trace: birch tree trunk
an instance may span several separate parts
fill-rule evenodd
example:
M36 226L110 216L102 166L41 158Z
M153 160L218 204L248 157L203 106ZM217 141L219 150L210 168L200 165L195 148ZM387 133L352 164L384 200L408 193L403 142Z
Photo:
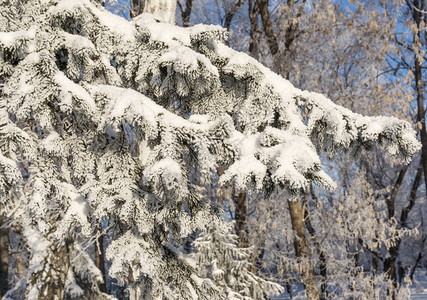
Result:
M175 14L177 2L176 0L146 0L144 5L144 9L143 12L146 12L151 13L158 19L164 22L172 24L175 24Z

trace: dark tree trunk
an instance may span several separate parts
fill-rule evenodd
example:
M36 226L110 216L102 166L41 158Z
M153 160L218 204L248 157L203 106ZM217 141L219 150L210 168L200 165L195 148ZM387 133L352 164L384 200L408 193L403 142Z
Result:
M414 75L416 94L417 107L418 111L417 118L421 125L420 132L422 146L421 155L422 160L423 164L425 185L427 186L427 133L425 117L424 97L423 92L423 84L422 67L422 63L424 58L419 51L415 50L414 53L415 58L414 61ZM412 10L412 14L413 20L418 28L418 32L415 38L414 35L414 45L417 39L421 42L422 40L421 31L422 33L421 24L423 20L422 15L422 11L424 8L424 0L414 0L413 6L416 8ZM426 196L427 194L427 188L426 190Z
M107 293L107 285L105 265L105 260L104 239L104 235L100 234L97 239L97 245L95 245L95 262L96 266L101 272L103 280L103 283L99 283L98 286L100 291L104 293Z
M411 269L409 276L412 282L414 274L417 267L422 258L422 252L419 252L418 256L415 263L414 264L414 265Z
M395 200L397 196L398 191L402 183L407 171L408 167L409 166L406 166L402 168L402 169L399 173L398 177L393 187L392 192L390 196L387 200L388 216L389 219L395 217Z
M322 277L321 287L321 291L322 299L327 299L329 298L327 282L327 266L326 257L324 251L320 248L319 247L320 255L319 253L320 267L320 274Z
M416 197L417 191L421 183L421 179L423 171L423 166L422 168L423 163L421 161L421 165L418 167L417 171L411 190L410 195L410 199L408 205L404 208L402 210L400 220L402 226L406 227L407 225L407 219L410 211L411 211L415 204Z
M1 227L5 225L5 218L0 215L0 298L7 292L8 288L8 276L9 256L9 229L6 227Z
M256 0L259 10L260 13L264 31L270 51L271 55L273 56L277 54L279 49L277 39L273 29L273 25L271 21L270 14L268 8L268 0Z
M315 239L315 243L317 250L319 254L320 267L320 274L322 278L321 283L321 297L326 299L328 298L327 281L327 269L326 256L319 241L316 238L316 232L314 228L311 223L310 216L307 206L308 193L306 193L304 197L303 207L305 207L303 214L304 218L305 225L311 237ZM312 188L311 186L310 191L313 201L317 200Z
M265 238L262 238L257 244L255 248L255 250L252 257L252 265L250 271L255 274L257 273L257 270L261 270L262 268L262 262L265 252ZM261 234L264 235L265 235L265 233Z
M389 252L391 256L385 259L384 264L384 270L387 277L392 283L393 285L393 290L389 289L388 292L392 299L395 299L396 295L397 282L396 269L396 260L398 252L396 250L394 246L393 249L389 249Z
M249 8L250 30L249 51L249 52L251 56L258 60L259 58L259 42L260 44L259 38L260 38L258 30L258 16L259 12L258 8L256 4L253 0L249 0Z
M396 262L399 255L399 250L401 242L401 239L398 239L395 243L389 250L389 257L386 258L384 262L384 270L389 280L391 280L393 284L394 289L398 288L397 287L398 280L400 280L397 275ZM411 189L409 202L407 206L403 208L399 221L402 227L405 227L409 213L414 206L416 198L416 194L419 187L421 181L422 171L422 161L420 166L417 170L417 172ZM394 217L394 204L398 189L402 182L407 169L406 166L399 174L398 178L395 184L390 198L387 204L388 204L389 218ZM394 290L388 292L394 300L396 291ZM393 207L391 208L391 204Z
M233 194L233 199L235 207L235 220L236 232L239 238L239 247L249 247L248 231L248 227L247 220L248 212L246 200L246 192L242 191L237 194Z
M229 31L231 26L232 20L237 12L238 9L244 4L245 0L237 0L237 1L233 7L232 10L226 13L224 21L224 27Z
M320 300L320 295L319 290L314 274L314 272L309 255L307 240L305 235L304 218L303 211L301 205L299 201L294 201L288 200L289 212L290 212L292 227L295 233L294 245L296 256L298 260L298 263L305 263L305 265L301 265L301 275L303 278L306 295L308 300Z
M131 7L130 14L131 18L133 18L139 15L143 12L145 1L146 0L131 0Z
M190 18L192 10L193 2L193 0L186 0L185 5L185 9L186 10L182 11L182 17L183 27L187 27L190 26Z
M384 271L387 277L393 284L394 289L387 292L394 300L395 296L395 290L397 286L396 260L399 253L400 239L395 244L388 249L389 255L384 261ZM388 218L391 219L395 217L395 200L399 189L402 183L406 173L408 167L406 165L399 173L398 177L395 183L391 194L387 201L388 214Z

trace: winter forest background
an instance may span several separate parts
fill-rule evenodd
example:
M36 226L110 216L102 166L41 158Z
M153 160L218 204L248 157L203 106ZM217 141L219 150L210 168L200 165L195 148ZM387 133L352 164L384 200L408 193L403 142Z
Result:
M296 299L407 299L427 270L427 202L427 139L425 112L427 2L423 0L332 1L328 0L177 0L116 1L72 0L0 0L0 296L7 299L270 299L280 294Z

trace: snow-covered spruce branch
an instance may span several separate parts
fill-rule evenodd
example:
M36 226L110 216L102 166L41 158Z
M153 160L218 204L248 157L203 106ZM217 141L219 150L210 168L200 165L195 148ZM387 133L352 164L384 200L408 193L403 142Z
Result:
M205 199L197 185L210 183L219 165L226 169L219 181L224 185L234 184L239 189L252 188L263 191L266 182L272 182L277 190L285 189L292 199L314 181L332 189L336 185L323 170L319 156L322 149L328 153L360 147L369 148L379 141L385 142L390 153L407 162L419 147L414 132L407 122L390 118L370 118L355 114L336 105L321 95L301 91L245 54L231 50L223 44L226 34L222 27L199 25L186 29L158 22L150 14L144 14L129 22L111 14L90 0L62 1L27 1L14 0L0 4L0 50L1 54L0 75L4 84L1 97L1 151L0 172L2 195L13 189L20 190L19 204L13 197L1 197L8 207L19 207L16 217L24 220L24 238L31 255L27 276L16 289L24 289L28 299L75 297L108 297L96 288L100 276L89 255L84 255L78 241L93 234L92 230L105 218L116 221L123 232L107 247L107 256L111 261L110 275L126 285L144 287L143 296L147 299L224 299L231 293L237 298L262 298L280 291L279 287L247 272L244 257L247 250L237 248L232 240L227 245L242 259L239 285L230 282L219 285L215 282L218 274L206 275L181 253L179 246L188 235L215 224L222 230L228 226L220 217L220 209ZM9 15L16 16L14 23L9 20ZM190 174L200 174L197 181Z

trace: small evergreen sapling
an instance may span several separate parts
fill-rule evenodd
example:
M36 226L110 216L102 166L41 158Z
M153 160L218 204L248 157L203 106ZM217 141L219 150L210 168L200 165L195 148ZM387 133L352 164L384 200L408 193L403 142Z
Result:
M227 296L227 299L242 299L246 300L253 299L268 299L270 294L277 294L283 291L283 288L278 284L266 281L250 272L250 266L249 259L251 252L251 248L242 248L238 246L238 239L237 235L233 234L231 224L225 224L221 227L211 226L198 238L193 242L198 252L195 254L200 276L212 279L218 287L222 289Z

